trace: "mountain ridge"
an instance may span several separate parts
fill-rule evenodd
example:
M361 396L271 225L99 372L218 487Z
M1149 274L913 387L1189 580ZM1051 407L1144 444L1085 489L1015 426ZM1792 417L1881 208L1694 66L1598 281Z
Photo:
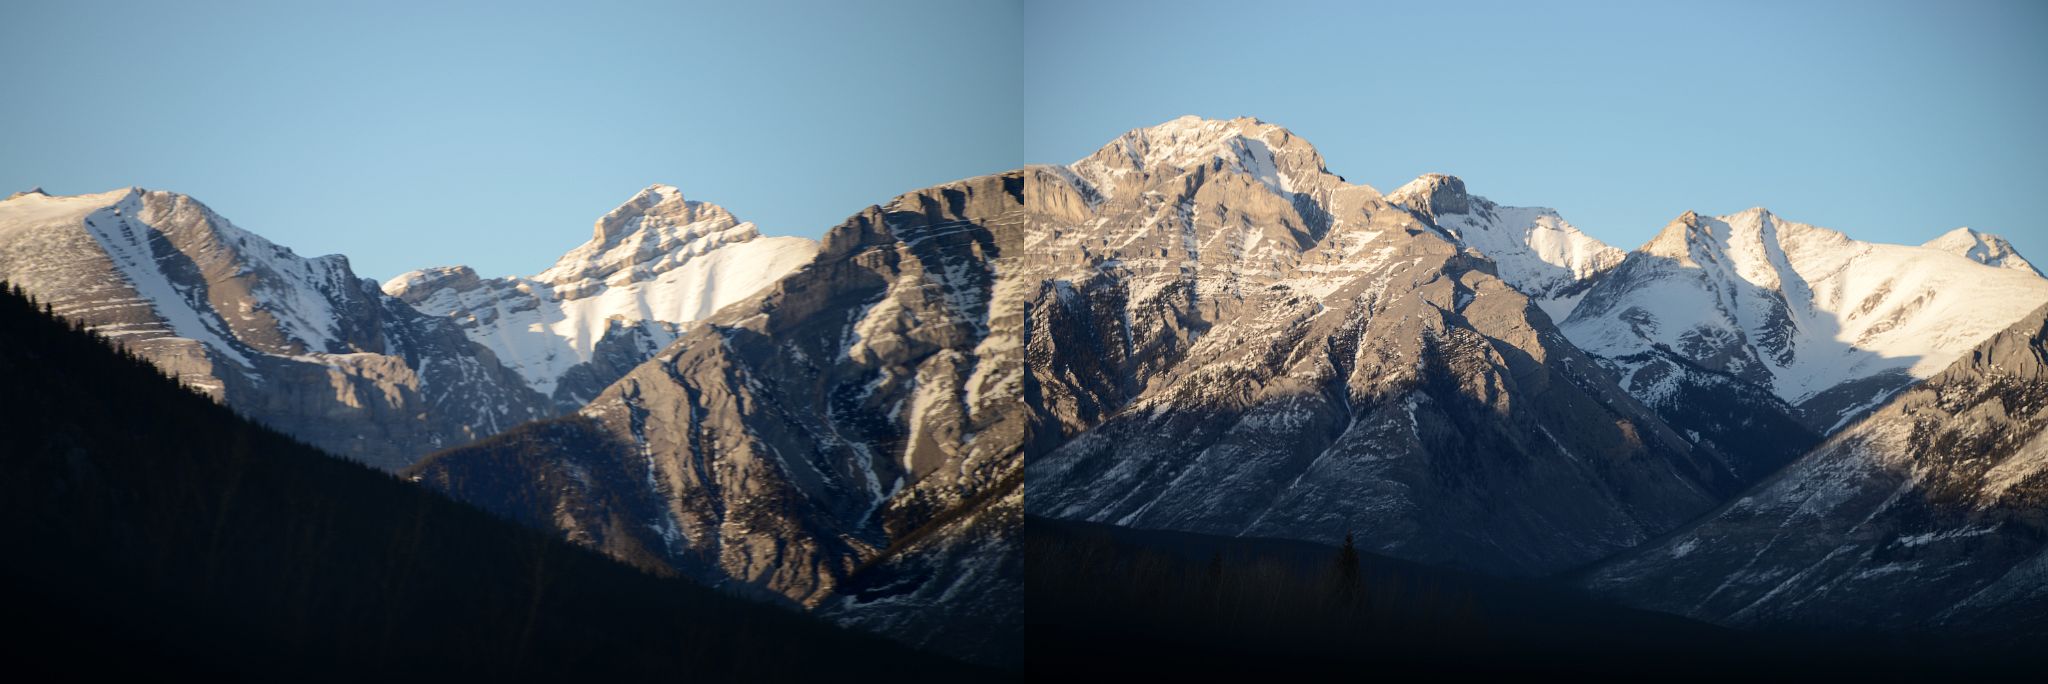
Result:
M420 314L354 274L342 255L306 258L239 227L187 195L131 188L80 196L23 195L0 203L0 275L50 302L57 313L76 318L238 410L335 453L395 470L419 455L542 416L539 397L525 391L488 350L473 345L451 325Z

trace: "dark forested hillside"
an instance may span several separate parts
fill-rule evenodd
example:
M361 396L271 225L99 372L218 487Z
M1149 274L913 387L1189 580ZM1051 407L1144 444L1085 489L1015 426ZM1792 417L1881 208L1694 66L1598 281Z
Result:
M1955 681L2030 672L2037 655L1973 650L1963 645L1925 641L1894 643L1848 632L1833 640L1726 629L1680 617L1605 604L1549 583L1487 577L1307 542L1147 530L1033 517L1024 526L1030 673L1035 679L1071 672L1204 680L1227 677L1261 679L1477 674L1665 681L1695 679L1750 681L1927 678Z
M364 674L554 677L665 676L695 681L957 676L973 674L960 666L816 622L808 617L649 574L459 504L380 472L326 455L248 421L167 379L148 363L118 351L10 290L0 301L0 531L8 546L0 571L0 613L12 635L0 648L10 671L67 675L208 673L262 678L347 677Z

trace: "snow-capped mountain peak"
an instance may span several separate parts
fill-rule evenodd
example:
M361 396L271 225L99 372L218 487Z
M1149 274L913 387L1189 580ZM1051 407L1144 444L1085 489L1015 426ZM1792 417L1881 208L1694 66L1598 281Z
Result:
M1687 210L1668 224L1636 251L1646 255L1671 259L1681 264L1694 265L1692 260L1693 245L1700 241L1707 230L1700 215L1696 211Z
M1747 380L1806 410L1817 429L1837 427L1911 382L1939 370L1965 350L2048 299L2048 281L2029 271L1986 267L1946 249L1861 242L1838 231L1786 220L1761 207L1723 216L1681 215L1594 287L1561 328L1584 349L1611 359L1632 358L1651 364L1649 354L1674 354L1700 366ZM1654 404L1655 387L1635 388Z
M2019 254L2008 241L1999 235L1981 232L1967 227L1959 227L1922 245L1926 247L1960 255L1983 264L1996 267L2019 270L2039 274L2040 270Z
M800 237L767 237L717 204L687 199L675 186L656 184L644 189L597 220L590 240L563 255L553 266L532 277L482 279L466 266L428 268L402 274L384 283L385 291L430 314L453 317L473 340L488 347L539 392L555 397L564 409L580 405L612 379L675 339L681 324L701 319L727 304L745 299L816 256L817 242Z
M743 222L719 205L686 199L680 190L672 186L656 184L644 189L597 221L591 240L563 255L552 267L533 277L556 287L560 295L569 299L593 294L624 271L628 281L659 274L724 244L744 242L760 236L752 222Z

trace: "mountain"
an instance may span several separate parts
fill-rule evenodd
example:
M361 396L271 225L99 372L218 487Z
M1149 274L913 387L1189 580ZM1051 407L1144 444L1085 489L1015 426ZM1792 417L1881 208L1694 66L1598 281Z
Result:
M572 418L532 425L427 458L409 473L426 486L638 564L667 568L731 590L809 607L836 620L986 663L1021 660L1023 512L1148 527L1332 541L1356 531L1369 551L1504 574L1538 575L1595 560L1675 528L1742 488L1732 455L1688 441L1615 385L1605 369L1572 346L1474 243L1526 238L1524 256L1563 291L1562 274L1595 273L1607 252L1541 211L1515 212L1478 200L1451 207L1453 182L1398 205L1328 172L1312 146L1270 123L1186 118L1129 133L1071 166L1038 166L909 192L829 230L818 257L758 292L686 327L673 345L611 384Z
M2026 269L1991 268L1944 249L1870 243L1854 240L1836 231L1786 220L1760 208L1718 218L1686 213L1600 278L1560 327L1575 344L1609 363L1635 396L1671 415L1694 385L1731 381L1776 397L1809 429L1824 434L1836 431L1902 389L1941 370L1962 353L2048 299L2048 280Z
M361 465L336 459L242 417L98 334L44 315L18 291L0 286L0 371L10 382L0 401L9 429L0 431L0 528L10 550L0 576L8 620L19 627L6 646L9 669L33 679L168 678L331 680L663 678L682 673L706 681L965 680L999 676L688 583L635 570L568 543L512 524Z
M2017 317L1996 303L2048 301L2042 278L1936 249L1873 245L1755 211L1716 219L1689 214L1646 247L1625 255L1579 232L1551 210L1506 207L1470 194L1457 178L1431 174L1388 195L1331 174L1311 144L1264 121L1184 118L1127 133L1072 165L1036 166L915 190L851 216L815 244L766 238L724 210L655 185L599 221L593 239L535 277L484 279L462 266L410 273L375 294L424 311L490 357L553 417L426 457L404 473L421 485L656 573L671 573L983 664L1023 663L1025 515L1147 529L1328 543L1352 537L1366 553L1497 576L1542 576L1580 567L1661 538L1769 476L1822 438L1815 416L1849 416L1887 397Z
M84 323L242 413L328 451L387 469L401 468L428 451L453 446L547 414L547 402L447 320L421 314L352 273L344 256L305 258L238 227L186 195L132 188L91 195L52 196L34 190L0 202L0 276L53 304L55 312Z
M624 374L676 340L683 324L702 319L728 304L745 299L817 255L817 242L797 237L763 237L751 222L742 222L717 205L687 199L673 186L652 185L598 220L592 238L534 277L483 278L464 265L405 272L384 283L383 290L428 314L452 318L472 341L490 349L535 391L550 398L558 412L575 411Z
M1977 262L2000 268L2006 268L2039 274L2040 270L2018 254L2009 242L2000 236L1981 232L1963 226L1925 243L1921 246L1963 256Z
M1561 336L1532 300L1500 277L1500 267L1438 228L1453 223L1479 241L1506 241L1523 228L1498 221L1506 212L1467 198L1442 177L1408 188L1401 206L1327 172L1313 147L1284 129L1252 119L1217 121L1186 118L1126 134L1073 166L1043 168L1033 201L1058 211L1025 242L1039 290L1028 303L1029 400L1054 416L1063 442L1027 465L1025 507L1034 515L1134 527L1333 542L1355 532L1361 548L1396 557L1508 575L1539 575L1596 559L1656 536L1709 509L1740 486L1725 455L1690 443L1618 388L1608 374Z
M1595 592L1636 605L1731 625L1820 631L1839 630L1845 625L1902 632L1961 635L1981 643L2032 647L2048 636L2048 526L2041 513L2048 500L2048 305L1959 355L1946 368L1843 431L1763 484L1686 530L1591 570L1583 580Z
M1409 210L1449 240L1489 260L1502 280L1529 297L1557 324L1567 320L1580 301L1624 261L1627 254L1582 233L1551 209L1506 207L1469 193L1461 179L1441 174L1427 174L1387 195L1387 201ZM1821 439L1815 428L1800 422L1801 413L1765 388L1679 358L1644 373L1632 373L1621 367L1641 358L1641 352L1616 359L1594 358L1625 378L1625 388L1690 442L1720 453L1738 483L1753 483L1804 452ZM1575 328L1582 335L1598 326Z
M1036 290L1015 255L1035 219L1026 201L1026 174L1014 171L923 189L867 209L827 232L818 256L757 293L687 327L673 345L614 382L571 419L528 426L477 444L432 455L410 471L422 484L517 520L559 533L617 557L653 563L730 590L811 607L850 624L887 625L892 636L984 663L1022 663L1021 602L1002 599L1022 591L1013 531L1021 521L1021 468L1041 422L1024 401L1021 299ZM838 591L857 575L858 594ZM962 629L959 625L993 625L990 631Z
M1563 321L1596 277L1622 262L1625 253L1581 232L1549 208L1504 207L1485 198L1469 194L1462 179L1442 174L1427 174L1386 195L1386 201L1413 211L1454 241L1478 251L1496 264L1497 276L1537 302L1554 321Z

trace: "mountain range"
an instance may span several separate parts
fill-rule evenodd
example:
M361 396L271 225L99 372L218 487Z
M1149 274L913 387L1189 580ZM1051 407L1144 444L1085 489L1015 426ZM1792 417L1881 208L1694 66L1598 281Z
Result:
M237 227L186 196L133 189L71 198L24 192L0 203L0 275L238 412L312 444L613 557L973 661L1013 667L1023 662L1026 517L1230 537L1349 543L1385 557L1496 577L1557 578L1608 600L1740 627L1904 631L1928 624L2041 636L2042 567L2043 311L2048 281L1998 236L1960 228L1916 247L1873 243L1755 209L1717 217L1685 212L1632 252L1600 243L1550 209L1501 206L1449 175L1429 174L1388 193L1334 175L1310 143L1269 122L1183 118L1126 133L1074 164L1030 166L913 191L859 211L815 240L766 236L720 207L653 185L598 220L591 239L533 277L485 278L465 266L423 268L379 284L354 276L341 256L306 259Z

